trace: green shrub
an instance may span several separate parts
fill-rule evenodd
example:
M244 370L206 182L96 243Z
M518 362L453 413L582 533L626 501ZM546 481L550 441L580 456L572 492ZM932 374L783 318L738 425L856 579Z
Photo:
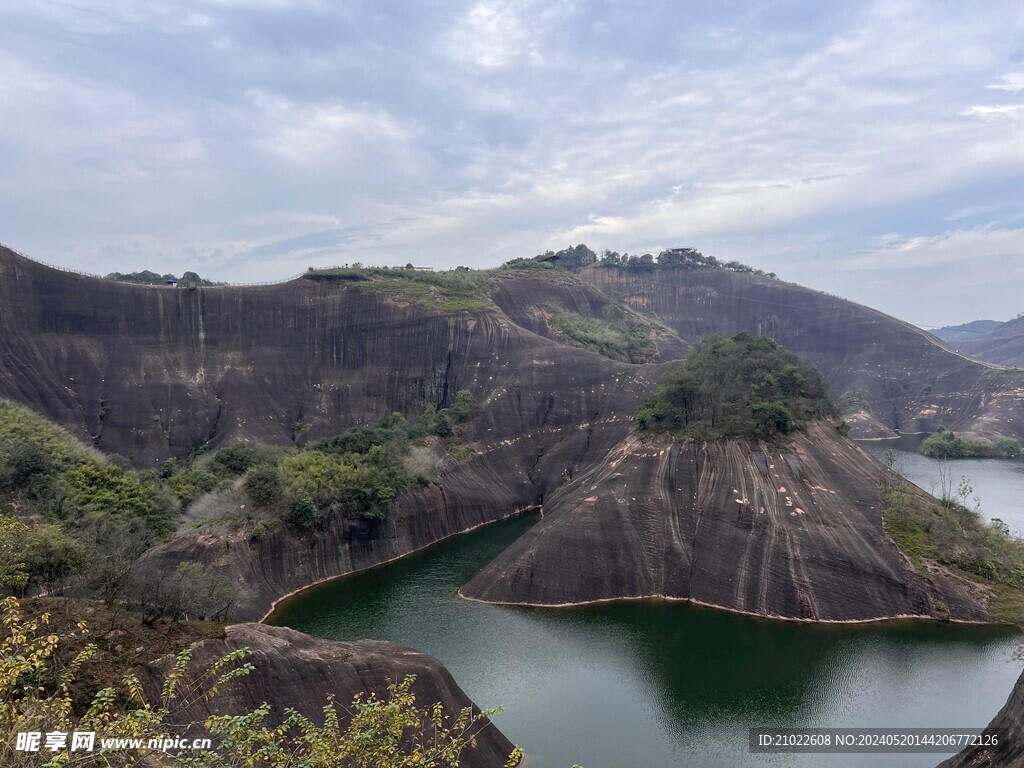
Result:
M33 476L52 474L56 468L52 455L37 442L26 440L21 440L8 447L0 455L0 488L18 488L27 484Z
M447 438L452 436L454 432L451 422L449 419L447 409L445 409L438 413L435 423L434 431L436 435L443 438Z
M183 508L187 507L204 494L213 490L218 484L218 477L206 469L198 468L186 468L176 473L170 480L171 490L181 503Z
M258 452L253 446L242 444L235 444L221 449L214 455L213 462L215 467L231 474L241 475L247 472L258 463Z
M132 471L127 471L112 463L105 463L95 456L87 453L61 474L60 481L72 504L87 515L111 515L117 517L144 519L160 536L170 532L173 511L156 483L144 480Z
M656 328L649 320L623 313L617 316L612 305L607 305L604 318L588 317L556 307L549 306L549 324L567 338L584 348L615 359L623 359L633 362L644 362L657 359L658 350L651 337Z
M456 393L455 402L451 408L449 409L455 422L460 424L471 421L479 414L479 408L471 391L467 389L461 389Z
M266 537L268 533L268 528L263 522L255 524L251 536L252 539L257 542L262 542Z
M282 482L280 474L277 468L271 465L257 465L247 473L243 482L243 488L248 496L256 506L267 506L280 497L282 490Z
M339 435L309 443L307 449L328 453L340 454L349 452L360 454L366 454L372 446L384 445L391 441L395 438L395 433L389 429L365 427L354 427Z
M299 527L305 529L311 528L316 522L319 515L319 509L308 493L304 489L300 489L296 494L288 507L287 520Z
M368 518L381 518L385 516L398 490L405 486L406 479L401 467L386 450L375 453L371 450L367 457L352 453L332 454L309 451L286 457L280 465L285 484L293 498L301 492L306 493L318 509L327 509L361 515Z

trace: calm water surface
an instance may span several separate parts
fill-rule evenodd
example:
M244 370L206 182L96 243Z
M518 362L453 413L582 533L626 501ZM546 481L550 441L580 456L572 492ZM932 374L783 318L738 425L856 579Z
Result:
M954 494L962 476L968 478L974 489L968 503L973 506L975 496L985 517L1003 519L1015 536L1024 537L1024 460L976 459L950 459L948 463L947 475L951 480ZM897 456L897 470L913 483L936 496L941 494L940 474L943 462L923 456L918 450L926 435L908 435L896 439L886 440L862 441L860 445L882 461L886 450L893 449Z
M461 600L456 590L535 521L533 516L508 521L453 539L398 562L311 589L285 604L271 621L322 637L346 640L369 638L392 640L439 657L470 697L482 707L505 706L496 722L511 740L527 750L533 768L569 768L575 761L588 768L629 768L691 766L934 766L943 755L752 755L747 752L747 728L767 725L801 727L856 726L980 727L987 723L1003 703L1020 671L1010 656L1016 637L1000 629L906 622L867 626L820 626L759 620L678 603L648 601L556 610L497 607Z

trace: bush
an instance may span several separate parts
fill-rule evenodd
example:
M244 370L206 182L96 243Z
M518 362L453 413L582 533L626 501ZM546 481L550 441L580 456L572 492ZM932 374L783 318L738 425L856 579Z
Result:
M213 458L213 462L216 467L232 474L241 475L247 472L258 463L258 453L254 447L243 444L236 444L224 448L218 451Z
M37 475L44 475L53 473L56 467L53 457L40 445L34 441L21 440L3 451L3 459L0 463L0 488L18 488L27 484L31 478Z
M243 488L247 495L256 506L267 506L277 499L282 493L282 482L280 474L277 468L271 465L257 465L247 473L243 482Z
M439 412L436 418L434 430L436 435L443 438L447 438L452 436L454 432L451 422L448 417L447 413L447 409L443 410L444 411Z
M281 463L281 471L288 490L294 496L304 491L319 510L329 509L346 513L358 514L368 518L381 518L385 516L398 490L405 486L406 478L401 466L390 452L381 449L366 456L352 453L332 454L310 451L286 457Z
M172 491L179 500L183 508L187 507L204 494L213 490L218 485L218 477L209 471L201 468L187 468L178 472L171 479L170 483Z
M307 446L308 449L328 453L340 454L349 452L360 454L367 454L371 447L385 445L396 437L390 429L365 427L354 427L339 435L316 441Z
M300 490L288 506L287 520L299 527L305 529L311 528L315 523L319 515L319 510L317 506L309 495L305 490Z
M456 423L465 423L470 421L476 417L479 412L479 408L471 391L467 389L461 389L456 394L454 405L449 409Z

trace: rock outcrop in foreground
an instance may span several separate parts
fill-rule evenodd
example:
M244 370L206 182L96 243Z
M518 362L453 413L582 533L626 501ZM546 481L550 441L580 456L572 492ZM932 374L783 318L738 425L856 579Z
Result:
M823 621L858 621L907 616L986 621L992 617L966 584L936 573L924 578L885 533L883 526L882 467L828 423L814 422L783 448L744 438L724 438L710 443L630 436L609 452L606 460L553 493L544 509L544 518L462 588L465 597L489 602L549 606L628 598L661 597L681 599L764 616Z
M174 713L174 720L181 723L202 722L211 714L245 714L267 701L274 706L266 722L269 727L280 723L284 706L292 707L319 724L323 721L322 708L333 693L345 728L345 707L357 693L374 693L386 699L388 685L411 675L417 676L412 688L420 708L440 701L446 712L454 717L465 707L476 707L459 687L445 667L435 658L390 642L367 640L340 642L319 639L289 629L256 624L238 624L228 628L225 639L204 641L196 645L185 684L231 651L247 647L253 652L247 659L256 667L254 671L225 685L211 701L200 698L189 706ZM462 768L502 768L514 747L494 724L484 720L477 732L477 748L463 753ZM157 695L163 675L152 669L145 682L150 694Z
M996 734L1000 740L997 747L976 747L968 748L940 764L939 768L1024 768L1024 674L1022 674L1010 694L1005 705L993 719L985 730L984 734Z

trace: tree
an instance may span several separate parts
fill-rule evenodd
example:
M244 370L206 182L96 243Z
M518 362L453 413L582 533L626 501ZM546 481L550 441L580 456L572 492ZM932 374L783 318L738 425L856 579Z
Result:
M256 506L267 506L279 497L282 491L282 484L279 470L274 466L265 464L255 466L247 473L243 482L243 487L246 493Z
M10 589L20 592L26 587L29 577L24 557L25 547L29 533L28 527L14 518L7 515L0 515L0 589Z
M556 263L557 266L571 271L577 271L585 267L596 263L597 259L597 254L584 244L579 244L575 246L561 250L554 254L557 258Z
M67 534L61 526L49 524L30 530L25 543L24 558L30 581L35 579L45 594L58 594L62 592L69 578L82 572L88 563L88 552L84 545Z
M479 408L471 391L467 389L461 389L456 393L455 402L450 410L454 419L458 423L464 423L470 421L478 415Z

